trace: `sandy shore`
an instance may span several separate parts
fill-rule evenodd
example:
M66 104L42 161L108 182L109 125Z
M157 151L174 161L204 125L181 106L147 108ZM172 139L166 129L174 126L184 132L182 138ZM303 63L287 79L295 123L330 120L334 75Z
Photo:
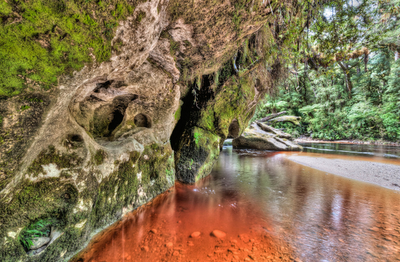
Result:
M395 146L400 146L400 143L391 141L380 140L376 141L353 140L324 140L314 139L307 137L300 137L296 139L295 138L295 142L300 143L332 143L345 144L349 144L360 145L358 144L365 145L376 145Z
M400 191L400 166L395 165L378 163L365 161L354 161L338 159L330 159L319 157L297 156L290 156L289 159L297 163L332 174L341 176L365 182L374 184L391 189Z

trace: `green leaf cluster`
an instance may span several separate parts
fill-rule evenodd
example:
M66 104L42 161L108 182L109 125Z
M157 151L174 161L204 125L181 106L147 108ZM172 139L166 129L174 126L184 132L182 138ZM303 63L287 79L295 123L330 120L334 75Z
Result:
M45 236L49 236L51 232L51 228L50 226L55 222L49 219L41 219L23 229L18 236L18 239L27 251L28 251L33 244L33 240L36 238Z

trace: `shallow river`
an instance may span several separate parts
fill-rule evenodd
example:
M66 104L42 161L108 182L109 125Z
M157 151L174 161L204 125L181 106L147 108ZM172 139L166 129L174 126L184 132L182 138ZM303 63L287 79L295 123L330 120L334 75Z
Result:
M332 175L294 163L286 158L291 155L309 155L323 157L370 161L400 165L400 160L395 157L399 155L399 148L368 147L359 154L352 154L355 150L347 145L335 145L334 151L305 149L307 152L296 153L266 152L247 150L234 150L230 147L225 147L211 175L194 185L183 185L178 183L167 192L159 196L146 206L127 215L122 221L118 222L98 235L84 251L74 261L84 262L143 261L400 261L400 191L394 191L377 186ZM219 239L209 234L216 229L226 233L226 237ZM199 237L189 237L194 232L201 232ZM389 159L382 152L392 155ZM361 154L369 151L373 154ZM329 150L332 145L325 145ZM304 145L309 148L315 145Z

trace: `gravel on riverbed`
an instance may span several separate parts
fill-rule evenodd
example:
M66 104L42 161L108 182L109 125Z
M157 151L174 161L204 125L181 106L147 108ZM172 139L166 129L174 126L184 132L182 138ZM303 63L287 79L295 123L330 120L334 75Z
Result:
M400 166L366 161L354 161L338 159L329 159L320 157L298 156L290 156L288 159L297 163L332 174L341 176L352 179L374 184L391 189L400 191Z

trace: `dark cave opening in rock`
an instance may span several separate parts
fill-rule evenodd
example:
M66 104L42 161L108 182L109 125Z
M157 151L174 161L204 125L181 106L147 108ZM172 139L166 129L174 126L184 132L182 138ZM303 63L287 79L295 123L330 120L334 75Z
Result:
M150 128L151 126L151 124L147 116L143 114L139 113L141 114L136 115L134 119L134 124L135 122L136 127L143 127Z
M75 134L72 134L68 135L68 140L70 140L72 142L82 142L84 141L82 136L80 135Z
M101 89L108 89L114 81L112 80L110 80L102 83L98 83L96 84L96 88L92 91L95 93L99 93Z
M124 116L121 112L120 110L114 110L112 114L112 119L108 127L109 132L108 135L109 136L111 136L112 132L120 125L123 120Z
M202 77L200 90L195 81L190 84L190 92L188 92L186 96L182 98L183 103L181 109L181 114L180 118L173 131L170 139L173 150L178 150L179 142L185 130L188 130L193 127L201 116L201 109L205 107L210 100L214 99L215 95L214 91L211 87L214 83L216 77L212 74L208 75L203 75Z
M115 89L115 88L117 89L121 87L126 86L125 82L123 81L118 80L114 79L115 80L109 80L105 82L98 83L96 84L96 88L92 91L95 93L99 93L103 90L110 89L108 88Z
M230 125L228 131L229 131L228 138L237 138L239 135L240 129L239 124L237 120L238 119L234 119Z

